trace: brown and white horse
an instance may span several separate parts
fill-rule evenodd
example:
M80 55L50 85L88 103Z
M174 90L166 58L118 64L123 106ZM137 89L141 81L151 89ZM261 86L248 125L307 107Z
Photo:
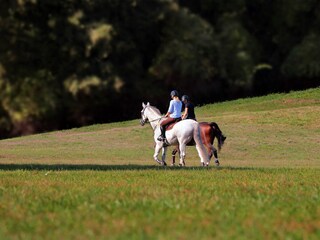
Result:
M220 151L223 145L226 138L222 133L217 123L213 122L207 123L209 122L200 122L199 124L200 128L201 136L202 141L205 146L207 150L209 155L209 159L211 159L213 155L215 158L215 166L219 166L220 163L218 159L218 156L216 148L213 145L215 137L216 139L217 137L218 145L218 150ZM179 153L179 146L177 146L172 152L172 165L176 164L175 163L175 156L178 151ZM188 146L192 146L192 142L191 144L188 144Z

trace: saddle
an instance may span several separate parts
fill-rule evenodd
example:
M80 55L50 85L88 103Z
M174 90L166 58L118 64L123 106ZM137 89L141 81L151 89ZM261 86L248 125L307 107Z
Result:
M168 131L172 129L176 123L180 122L182 119L180 118L178 119L177 119L173 122L169 124L165 127L165 131Z
M164 132L163 132L162 133L158 138L159 141L164 141L163 145L164 144L166 146L170 145L169 144L166 139L165 136L165 132L172 129L177 122L181 121L181 118L177 119L175 119L175 121L171 123L170 123L163 128L166 128L161 130L162 131L164 130Z

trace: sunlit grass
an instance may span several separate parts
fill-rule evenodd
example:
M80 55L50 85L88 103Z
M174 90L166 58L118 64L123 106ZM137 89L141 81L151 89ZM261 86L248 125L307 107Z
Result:
M273 94L268 96L207 105L195 110L199 121L216 121L227 137L226 143L219 154L221 167L202 168L195 147L187 147L187 168L158 166L152 159L154 144L152 138L152 129L148 126L141 127L138 120L108 124L101 124L80 128L9 139L0 141L0 239L214 239L318 239L320 235L320 181L320 88L287 94ZM167 160L171 158L169 149ZM141 110L139 105L137 113Z
M258 239L265 238L315 238L320 235L319 215L320 187L318 179L320 169L247 169L235 168L207 169L195 168L186 170L176 169L145 169L141 167L128 167L127 169L119 170L106 169L102 171L79 170L75 171L8 171L0 173L2 181L0 191L2 205L0 209L1 222L2 235L17 238L29 238L33 235L37 238L54 239L61 237L68 238L89 238L95 236L101 238L107 236L118 239L165 238L201 238L210 239L214 237L232 239L237 237Z

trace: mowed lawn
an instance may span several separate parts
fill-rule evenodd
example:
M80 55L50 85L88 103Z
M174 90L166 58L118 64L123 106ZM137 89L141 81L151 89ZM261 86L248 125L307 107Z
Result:
M141 127L138 120L108 124L94 125L83 128L60 131L10 139L0 141L0 239L182 239L320 239L320 88L286 94L275 94L257 98L243 99L198 107L196 113L199 121L216 121L228 139L219 155L221 166L205 168L199 166L200 162L194 147L187 148L186 168L158 166L152 159L153 152L152 129L148 126ZM142 109L137 105L137 118ZM170 153L166 160L170 163Z

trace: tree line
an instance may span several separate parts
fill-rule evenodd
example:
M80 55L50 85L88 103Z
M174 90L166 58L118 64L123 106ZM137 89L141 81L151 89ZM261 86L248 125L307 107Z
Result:
M230 1L208 0L74 0L2 0L0 11L0 138L37 132L75 127L96 123L100 123L139 118L141 101L148 101L166 111L170 90L177 89L180 93L188 94L197 105L242 97L320 86L320 2L316 0L238 0Z

